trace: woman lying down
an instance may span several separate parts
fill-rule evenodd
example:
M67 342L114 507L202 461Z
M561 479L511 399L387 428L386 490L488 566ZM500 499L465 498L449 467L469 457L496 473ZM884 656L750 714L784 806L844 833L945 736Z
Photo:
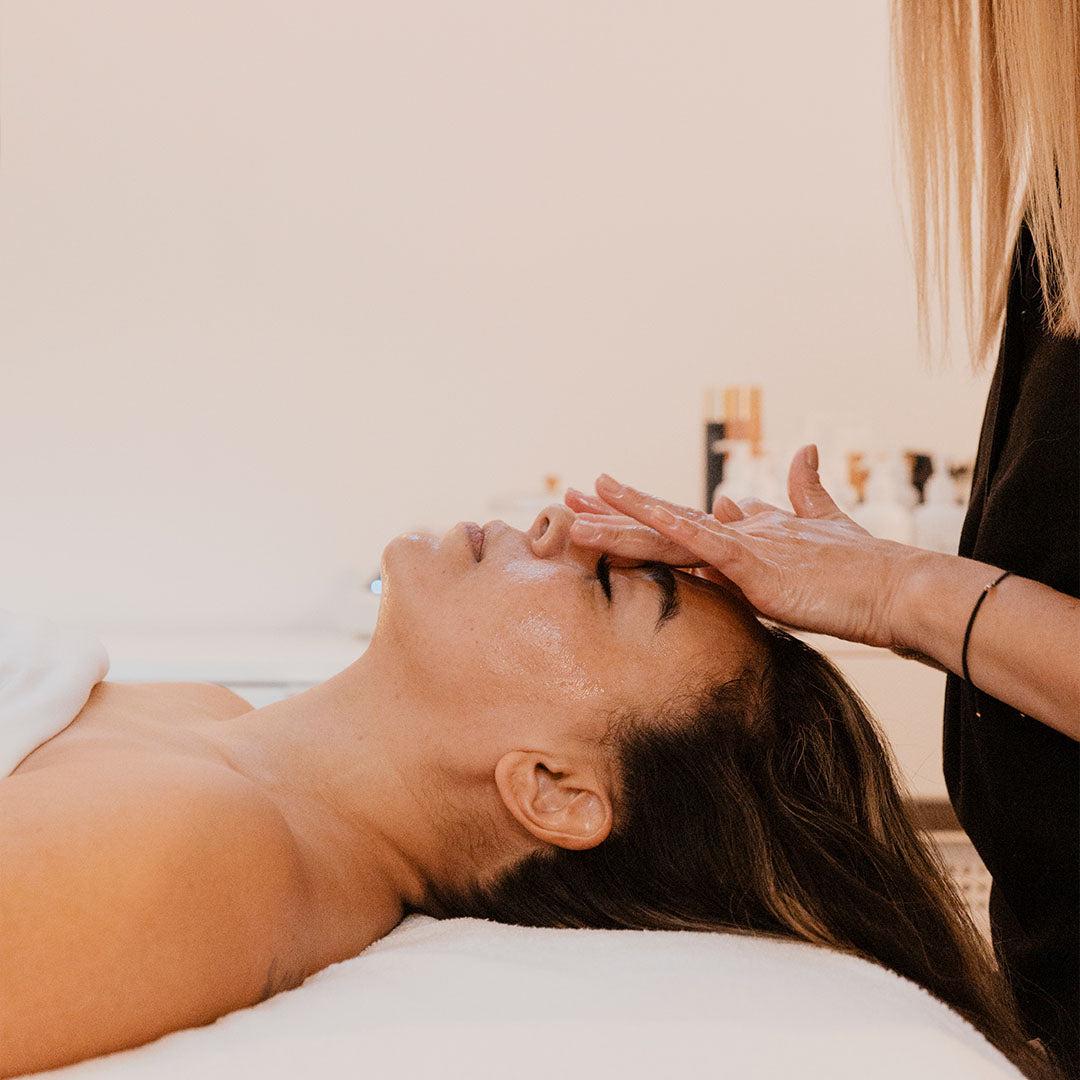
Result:
M309 691L256 710L223 688L197 684L98 684L74 723L27 757L0 785L0 1076L11 1076L134 1046L264 999L365 948L413 912L543 926L750 932L815 943L869 958L922 985L973 1023L1028 1076L1049 1075L1024 1041L997 971L955 893L903 814L885 751L860 701L827 660L797 640L758 621L743 600L699 577L658 564L619 567L568 540L573 511L553 505L524 533L501 524L395 538L383 553L384 595L372 643L354 665Z

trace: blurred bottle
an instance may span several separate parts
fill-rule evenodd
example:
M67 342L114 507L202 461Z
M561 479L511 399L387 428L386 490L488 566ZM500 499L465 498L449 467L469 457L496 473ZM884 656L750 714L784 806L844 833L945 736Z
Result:
M875 536L909 545L914 542L914 524L909 498L903 488L911 484L905 484L887 455L874 461L865 485L865 499L851 510L850 516L859 524Z
M849 481L849 468L844 454L833 452L821 453L819 447L819 478L822 485L832 498L840 510L848 514L858 501L858 495Z
M721 391L709 387L704 394L704 469L705 481L703 503L703 509L707 512L711 512L713 493L723 480L725 465L725 425Z
M757 386L729 386L720 391L706 390L705 445L705 509L710 512L717 496L724 495L736 500L752 495L774 503L778 493L774 469L762 446L762 427L761 388Z
M885 467L889 472L893 480L893 487L898 502L910 511L919 503L919 493L913 482L914 476L914 455L904 452L894 450L887 453L885 460Z
M966 511L957 499L955 482L942 461L939 457L932 461L932 472L924 487L924 502L914 510L914 542L919 548L956 555Z

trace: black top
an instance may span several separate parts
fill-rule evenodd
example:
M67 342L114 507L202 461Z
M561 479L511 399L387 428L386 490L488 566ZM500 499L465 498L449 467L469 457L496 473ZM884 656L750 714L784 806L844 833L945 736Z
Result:
M959 819L992 876L990 915L995 952L1013 987L1030 1036L1040 1038L1075 1076L1080 1072L1080 744L950 675L947 679L944 724L944 770L949 794ZM1004 334L983 420L969 505L958 553L1046 584L1073 597L1080 595L1080 340L1052 337L1046 330L1031 237L1026 227L1021 230L1010 283Z

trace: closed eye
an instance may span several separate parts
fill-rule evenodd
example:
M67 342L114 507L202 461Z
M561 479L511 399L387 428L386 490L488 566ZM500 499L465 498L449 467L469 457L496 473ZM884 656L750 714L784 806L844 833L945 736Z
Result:
M610 561L607 553L602 553L599 558L596 567L596 576L603 590L609 604L612 602L612 589L610 577Z
M671 567L662 562L644 563L636 569L642 570L642 576L659 587L659 615L655 625L657 630L680 611L680 602L675 575ZM596 567L596 576L610 605L613 596L610 573L611 567L608 555L604 553L599 557Z
M660 611L656 626L657 631L666 622L677 614L680 609L680 602L675 575L671 567L662 563L649 563L644 568L644 576L659 586L660 592Z

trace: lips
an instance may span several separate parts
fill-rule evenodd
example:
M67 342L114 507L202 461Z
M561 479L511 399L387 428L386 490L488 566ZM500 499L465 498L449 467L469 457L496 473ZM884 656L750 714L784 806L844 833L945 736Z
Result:
M485 537L484 531L479 525L474 522L465 522L463 525L466 539L472 549L477 562L481 561Z

